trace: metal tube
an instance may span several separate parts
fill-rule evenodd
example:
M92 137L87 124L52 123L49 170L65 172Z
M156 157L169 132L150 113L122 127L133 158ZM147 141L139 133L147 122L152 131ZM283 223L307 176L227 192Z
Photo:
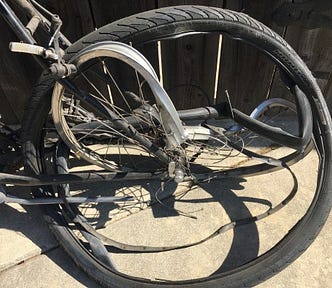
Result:
M225 117L229 116L229 106L227 102L221 102L221 103L211 106L204 107L177 111L180 119L184 121L187 120L200 120L217 119L221 117Z
M206 120L214 118L219 118L219 114L217 110L213 107L201 107L203 108L198 108L183 110L179 110L178 113L180 119L184 121L187 120Z
M51 22L46 18L37 10L26 0L11 0L15 2L16 2L17 5L22 8L27 15L32 18L34 17L38 17L41 19L42 27L48 33L51 26ZM62 43L63 44L68 47L72 44L61 32L60 35L60 39ZM35 4L39 4L37 3L35 2Z
M39 16L37 12L30 3L26 0L11 0L11 1L16 3L16 5L23 9L26 14L30 16L29 17Z
M14 12L4 0L0 0L0 13L6 21L10 26L19 39L25 43L32 44L37 44L35 40L30 34L26 28L16 15Z
M46 175L28 176L24 176L4 173L0 173L0 184L10 184L20 186L36 186L51 185L68 184L86 182L102 182L109 181L114 182L119 181L152 180L159 180L164 179L168 176L164 173L157 173L141 172L143 173L137 172L75 172L68 174Z
M84 93L84 91L78 89L70 80L66 79L57 80L61 85L65 87L71 92L77 96L81 101L85 103L100 115L102 115L107 118L111 120L115 128L120 130L124 132L128 137L133 139L138 142L143 146L149 151L158 157L159 160L165 163L169 163L169 158L167 154L156 145L142 135L130 124L125 120L121 119L118 115L109 109L105 105L94 98L88 93ZM55 127L62 129L60 126L59 121L54 118ZM59 90L63 88L56 84L55 89L59 89L58 93L62 92Z
M0 203L16 203L22 205L45 205L64 204L65 202L78 204L95 202L93 203L109 203L118 202L131 201L135 199L130 196L119 197L115 196L111 196L103 197L104 196L96 197L66 197L66 199L59 198L55 198L48 197L31 199L21 198L11 195L7 195L0 191Z
M41 18L38 16L33 16L29 22L26 26L26 28L30 33L32 35L34 34L38 27L41 21Z

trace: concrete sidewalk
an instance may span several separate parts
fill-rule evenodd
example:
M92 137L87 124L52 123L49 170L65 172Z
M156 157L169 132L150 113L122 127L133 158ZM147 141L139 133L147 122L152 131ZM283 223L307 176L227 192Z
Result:
M211 182L178 197L166 199L162 202L168 207L174 207L178 210L168 209L163 205L155 205L151 208L145 208L127 217L119 217L110 225L112 230L101 229L101 232L108 232L117 240L133 244L144 243L157 246L190 243L200 240L228 221L262 213L271 203L275 205L285 198L293 186L289 174L283 170L272 174L234 181L224 181L221 189ZM279 240L297 221L310 202L315 185L314 181L309 181L317 175L312 166L317 160L315 153L311 153L307 158L292 167L298 178L300 185L299 192L291 202L279 212L255 224L246 225L230 231L196 246L186 249L155 254L134 255L111 254L121 271L137 276L174 279L174 275L180 279L208 275L216 271L229 268L250 259L258 253L262 253ZM18 205L1 205L0 210L0 272L0 287L100 287L85 275L59 247L43 221L39 207L22 207ZM332 287L332 236L330 232L331 216L323 230L311 247L295 262L276 276L258 286L262 288L273 287ZM20 189L15 188L15 193L22 194L26 192L24 188ZM185 212L185 216L180 215L179 211Z

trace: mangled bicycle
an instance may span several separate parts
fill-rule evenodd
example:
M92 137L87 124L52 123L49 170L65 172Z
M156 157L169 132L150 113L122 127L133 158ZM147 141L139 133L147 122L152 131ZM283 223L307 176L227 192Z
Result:
M328 216L331 203L331 119L319 87L303 61L281 37L259 22L242 13L217 8L200 6L177 6L148 11L122 19L98 29L72 44L60 31L62 23L59 17L47 10L36 1L14 0L27 14L31 20L24 26L7 3L0 0L1 13L21 41L10 43L10 51L32 54L45 69L34 89L28 104L22 125L21 139L25 171L24 175L0 173L2 186L1 203L15 202L25 205L43 205L46 219L59 242L78 265L101 284L112 287L241 287L257 284L273 275L295 259L310 245ZM280 73L282 83L288 90L292 101L276 98L269 99L260 104L250 116L232 106L232 97L225 88L225 100L189 109L176 110L167 90L163 88L160 79L162 67L153 67L147 59L152 47L159 56L163 45L191 37L204 37L209 34L247 43L269 57ZM251 253L250 242L255 236L238 237L239 230L254 226L265 227L274 240ZM179 222L164 225L165 219L145 227L144 212L154 205L158 205L178 215ZM7 184L31 186L33 197L19 198L5 193ZM306 159L310 161L315 180L309 186L296 167ZM38 27L44 29L49 35L48 47L38 46L33 36ZM205 257L204 266L212 264L205 276L194 271L193 266L199 266L202 259L190 259L195 254ZM186 230L193 235L181 240L167 238L168 229L178 231L179 236ZM272 224L266 220L280 214L287 218L295 218L290 227L275 218ZM252 204L254 198L266 208L249 210L243 201ZM286 210L292 203L303 208L302 215L295 217L294 209ZM241 240L249 245L247 251L241 251L234 243ZM220 208L216 214L209 213L211 202L217 202ZM217 243L218 251L206 252L211 242ZM139 269L139 274L134 268L153 263L154 269ZM188 272L177 278L177 270L187 266ZM278 185L287 179L291 185L283 190ZM240 187L247 193L235 196L234 191ZM257 195L246 191L257 190L257 185L264 188ZM134 79L135 85L127 85L126 78ZM127 229L128 235L121 238L121 229ZM272 178L277 186L276 192L271 188ZM305 196L305 189L312 191L312 197ZM275 202L261 198L273 195ZM230 254L237 255L238 260L230 260ZM144 230L155 237L144 237ZM9 150L15 149L14 144L8 144ZM249 179L255 179L254 189ZM203 246L201 252L191 252ZM188 210L188 203L195 209ZM283 236L276 236L285 229Z

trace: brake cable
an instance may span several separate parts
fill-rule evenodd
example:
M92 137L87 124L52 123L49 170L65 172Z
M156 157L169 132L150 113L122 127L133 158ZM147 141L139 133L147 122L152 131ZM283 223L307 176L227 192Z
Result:
M288 195L279 203L275 206L270 208L264 212L255 216L235 220L221 226L208 236L198 241L187 244L174 246L164 246L160 247L137 245L132 245L120 242L105 236L94 229L84 216L80 214L76 216L70 208L69 202L66 207L71 210L71 217L68 215L73 222L83 229L84 231L89 233L97 238L107 246L111 246L123 251L140 252L142 253L147 252L161 252L175 250L192 247L203 243L229 230L242 225L250 224L263 219L275 213L288 204L295 196L298 190L298 182L296 176L287 164L276 158L263 156L239 146L231 141L214 127L206 124L204 124L216 134L223 137L229 146L252 159L261 161L269 165L284 168L291 174L293 182L293 187ZM197 184L213 180L213 178L211 179L200 180Z

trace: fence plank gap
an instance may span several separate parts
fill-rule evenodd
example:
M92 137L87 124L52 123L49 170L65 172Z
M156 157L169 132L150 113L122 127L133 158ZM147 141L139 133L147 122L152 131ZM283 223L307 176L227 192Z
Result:
M225 100L224 93L225 88L229 91L233 105L245 112L250 112L263 100L267 97L275 97L292 98L289 92L281 81L279 72L268 58L264 56L253 47L225 37L221 38L217 35L208 35L190 36L174 41L164 41L161 45L161 54L163 70L159 71L158 47L156 42L137 47L150 61L158 74L162 72L164 85L178 108L190 108L207 105ZM127 0L70 0L62 1L40 0L41 4L54 13L59 14L63 21L63 32L71 41L75 41L96 28L129 15L160 7L179 5L203 5L221 7L244 12L264 23L280 34L286 31L285 38L296 50L312 71L318 82L331 110L332 108L332 57L330 52L332 45L332 30L322 28L310 30L297 26L279 27L272 20L273 10L285 0L262 1L258 0L152 0L131 1ZM0 53L5 56L0 59L0 112L2 120L10 124L17 124L22 120L25 104L31 93L32 87L41 72L38 66L30 56L9 53L8 43L17 39L4 21L0 19L1 38ZM137 79L135 75L128 77L127 68L115 63L110 69L114 72L123 86L129 89L137 89ZM109 92L108 87L104 85L105 94ZM221 46L220 61L218 61L219 50Z
M294 49L304 61L312 72L318 83L329 105L330 109L332 108L331 98L332 88L328 86L332 85L332 81L330 81L332 69L332 56L330 51L332 46L332 30L324 28L308 30L308 29L298 26L288 26L285 39ZM293 100L293 97L281 82L280 77L277 76L273 84L273 88L271 92L271 97L279 97Z
M197 35L187 36L181 39L162 41L163 77L164 86L175 105L178 109L193 108L205 105L210 105L214 103L215 76L217 69L217 62L219 39L219 34L213 34L209 35ZM170 0L158 0L158 6L161 7L179 5L203 5L219 7L223 7L223 1L208 1Z
M271 88L271 84L274 73L275 67L274 63L266 56L255 48L247 44L231 39L227 37L223 37L223 43L221 61L221 69L218 90L218 102L226 100L224 91L228 90L233 105L239 109L247 113L251 112L257 105L265 99ZM274 30L278 33L282 33L284 27L279 27L270 19L274 8L281 2L276 0L271 2L255 0L250 1L227 1L225 8L243 12L260 21Z

